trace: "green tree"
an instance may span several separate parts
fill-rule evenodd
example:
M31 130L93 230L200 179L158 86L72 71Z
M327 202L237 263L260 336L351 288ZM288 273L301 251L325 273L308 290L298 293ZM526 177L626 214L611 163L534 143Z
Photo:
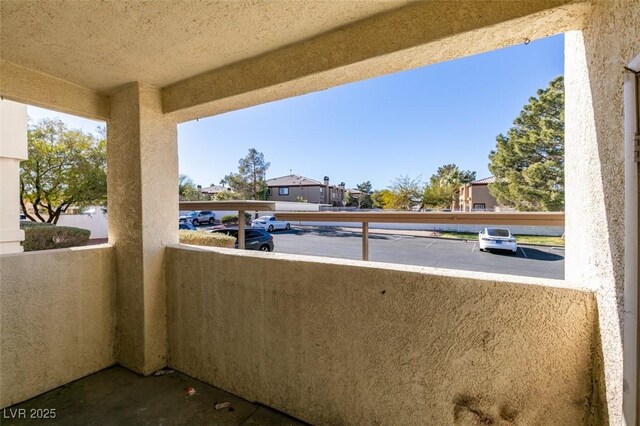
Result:
M184 174L180 174L179 177L178 187L179 193L179 199L182 201L199 201L204 199L203 195L198 189L190 177Z
M420 175L416 179L412 179L408 176L401 176L393 181L389 188L393 197L385 208L389 208L399 210L411 210L414 205L420 202L420 197L422 192L421 188L422 184Z
M436 180L437 181L431 181L425 187L423 195L423 206L442 209L443 208L450 208L455 189L451 184L444 183Z
M344 206L347 207L357 207L358 205L358 201L354 198L352 193L350 190L346 190L344 194Z
M557 77L544 89L539 89L536 97L531 97L516 119L506 135L500 134L497 138L497 148L489 154L489 169L496 178L496 182L489 185L489 189L500 204L511 206L522 211L559 211L564 209L564 88L563 77Z
M393 199L393 194L391 190L387 189L381 189L383 190L374 191L371 196L373 208L387 209L391 206Z
M270 163L265 161L263 153L259 152L254 148L251 148L246 156L239 160L238 172L227 175L221 180L221 184L227 185L235 192L239 194L245 199L259 200L266 199L267 187L265 179L267 169L270 167Z
M219 193L215 195L214 199L217 201L234 200L242 200L243 196L242 195L232 191L225 191L223 192L219 192Z
M453 209L458 198L461 186L476 179L476 171L460 170L458 166L454 164L447 164L438 168L435 174L431 176L429 182L425 187L423 194L423 205L438 208L449 208Z
M30 220L56 224L61 213L64 213L70 205L82 207L93 204L102 204L106 202L107 189L106 168L106 139L101 128L99 137L68 128L60 120L45 119L28 127L28 159L20 164L20 199L23 212ZM34 212L33 216L28 212L27 203L31 204Z
M357 190L361 192L361 194L358 200L358 208L373 208L373 202L371 198L372 192L372 186L370 181L366 181L356 186Z

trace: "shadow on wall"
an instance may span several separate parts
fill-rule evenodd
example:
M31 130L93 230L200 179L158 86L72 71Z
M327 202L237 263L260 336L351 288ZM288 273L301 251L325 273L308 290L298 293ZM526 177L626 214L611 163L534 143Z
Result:
M455 397L453 401L454 406L453 408L454 424L465 425L475 424L484 425L491 425L498 424L498 418L501 424L515 424L518 413L518 410L513 407L510 402L497 403L486 398L475 397L465 394L460 394Z

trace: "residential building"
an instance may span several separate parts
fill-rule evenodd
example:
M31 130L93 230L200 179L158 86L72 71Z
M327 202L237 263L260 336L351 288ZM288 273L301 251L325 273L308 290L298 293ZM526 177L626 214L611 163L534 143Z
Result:
M345 190L345 184L341 183L338 185L330 185L328 176L324 176L324 181L322 182L303 176L291 174L289 175L270 179L266 181L269 189L269 195L268 199L271 201L289 201L294 202L303 199L310 203L325 204L329 204L335 206L341 206L343 202Z
M208 187L202 187L198 184L197 190L204 195L216 196L217 194L227 192L232 192L232 189L229 187L214 185L212 185Z
M489 211L500 210L500 206L498 204L496 199L489 190L488 185L495 182L495 177L492 176L487 178L481 179L465 184L460 187L459 198L456 210L467 211Z

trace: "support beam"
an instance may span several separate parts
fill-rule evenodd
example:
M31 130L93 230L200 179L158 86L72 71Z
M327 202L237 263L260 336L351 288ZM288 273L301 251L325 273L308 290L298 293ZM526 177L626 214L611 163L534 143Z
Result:
M166 287L163 267L164 247L177 242L178 195L176 189L178 178L177 129L176 124L161 113L160 92L153 87L140 83L134 83L124 87L113 95L111 107L112 116L108 124L108 184L109 242L115 246L117 257L117 330L116 361L124 366L142 374L148 374L166 365Z
M362 225L362 260L367 261L369 260L368 237L368 222L363 222Z
M238 249L243 250L245 249L245 224L244 217L245 211L243 210L239 210L238 213Z
M26 106L21 104L3 99L0 103L0 254L22 252L23 248L20 243L24 240L24 232L19 227L20 197L20 183L19 179L20 167L20 161L27 159L27 119Z
M368 78L484 52L582 27L584 19L589 9L589 2L562 0L509 1L504 0L460 0L456 1L431 1L415 2L393 11L375 16L301 42L192 77L163 88L163 111L174 115L177 121L184 121L294 96Z
M14 64L0 59L0 95L4 98L19 102L93 119L108 120L110 111L109 98L90 89L53 76Z

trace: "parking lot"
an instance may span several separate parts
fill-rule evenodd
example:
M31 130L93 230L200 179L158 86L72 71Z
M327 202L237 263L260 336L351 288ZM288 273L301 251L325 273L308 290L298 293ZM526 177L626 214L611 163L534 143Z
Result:
M373 261L497 273L547 278L564 279L564 250L560 248L525 246L519 246L517 254L479 251L477 240L461 241L399 235L391 235L369 234L369 259ZM361 259L361 238L360 233L325 229L293 229L289 231L278 231L273 233L276 252L322 256L350 259Z

